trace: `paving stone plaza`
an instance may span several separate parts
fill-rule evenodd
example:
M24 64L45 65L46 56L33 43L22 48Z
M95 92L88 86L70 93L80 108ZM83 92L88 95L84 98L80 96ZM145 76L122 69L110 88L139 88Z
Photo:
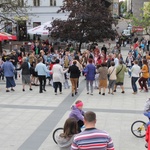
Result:
M16 81L17 85L14 92L5 93L5 82L0 81L0 143L0 150L59 150L58 146L53 142L52 137L52 132L58 127L62 127L70 112L70 109L76 100L82 100L84 104L84 110L86 111L91 110L95 112L97 116L97 120L96 127L100 129L105 130L110 134L114 142L115 148L117 150L144 150L145 141L144 138L136 138L131 132L131 125L135 120L139 120L148 121L148 120L143 114L143 110L145 102L149 97L150 93L139 92L135 95L132 95L131 80L126 73L124 87L125 85L125 93L122 95L121 90L118 86L117 91L114 95L108 94L108 89L105 96L99 95L97 89L94 90L94 95L86 95L86 85L83 75L80 79L80 85L79 90L77 95L71 98L71 89L63 89L63 94L55 96L52 86L46 85L46 92L39 94L39 87L35 86L33 87L33 91L30 91L28 86L26 86L26 91L22 93L22 87L20 78ZM127 55L127 48L122 48L122 53L124 57Z

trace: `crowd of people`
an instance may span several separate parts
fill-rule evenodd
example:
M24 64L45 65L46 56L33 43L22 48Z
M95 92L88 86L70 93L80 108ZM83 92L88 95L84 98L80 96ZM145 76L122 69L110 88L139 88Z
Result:
M117 92L117 86L120 86L122 95L125 93L124 83L125 73L128 72L129 78L131 81L131 85L133 90L133 94L137 94L138 90L136 83L138 81L140 87L140 91L148 92L148 86L150 86L149 74L150 68L150 52L145 42L144 44L145 39L143 38L141 39L135 38L128 51L127 57L123 58L121 51L121 45L117 43L113 48L109 42L107 46L103 45L102 49L99 49L98 44L88 45L87 50L82 52L76 51L71 43L67 44L65 48L54 49L53 45L46 42L39 43L38 41L31 43L30 50L29 52L25 51L24 47L22 45L19 49L17 46L11 51L11 55L6 53L8 52L4 51L3 52L0 64L0 77L2 80L6 80L6 92L15 91L15 87L16 85L15 81L21 76L22 80L22 91L26 92L25 85L28 84L30 91L34 90L33 86L39 86L39 93L46 92L47 79L49 84L53 87L55 95L63 93L63 89L69 89L71 86L70 92L72 97L76 96L80 87L79 82L80 76L84 76L85 78L87 94L93 95L94 89L97 89L97 93L104 96L106 95L106 88L108 88L108 94L114 95L115 92ZM64 129L63 133L59 135L57 142L61 149L69 150L70 149L74 150L77 149L101 149L114 150L113 142L109 134L101 130L95 129L96 119L96 114L91 111L84 113L82 109L83 105L82 101L78 100L72 108L72 110L69 116L64 125ZM81 128L84 124L85 130L81 132ZM145 113L146 116L150 115Z
M113 95L119 85L122 91L120 92L125 94L124 85L124 80L125 72L127 72L131 78L131 83L134 95L138 92L136 81L138 80L140 88L140 91L145 90L143 91L148 92L147 82L150 86L149 79L149 68L150 54L146 47L146 42L144 46L144 38L141 39L135 38L134 41L131 45L126 58L124 59L121 52L120 44L116 43L116 46L112 47L110 43L106 46L104 45L100 50L97 44L88 45L87 50L83 51L76 51L71 43L67 44L66 47L58 49L54 49L53 45L48 43L44 41L41 44L37 41L31 43L29 52L26 52L25 48L22 45L19 49L17 44L8 56L6 52L7 51L3 51L2 57L0 65L0 76L3 81L6 77L6 92L10 92L9 87L13 92L16 85L15 81L18 77L22 76L22 91L25 91L25 85L28 84L29 86L29 90L32 91L33 90L32 86L39 86L39 93L43 93L43 91L46 91L46 81L48 78L49 85L53 86L55 95L59 94L58 93L58 88L61 95L63 89L70 88L69 79L71 83L71 95L74 96L78 93L79 83L79 79L81 75L85 76L87 93L93 95L94 88L99 90L98 94L105 95L106 93L106 89L108 86L108 93Z

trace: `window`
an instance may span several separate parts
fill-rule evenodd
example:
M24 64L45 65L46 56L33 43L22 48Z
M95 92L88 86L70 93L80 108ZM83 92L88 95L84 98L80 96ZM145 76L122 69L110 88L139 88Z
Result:
M33 0L33 6L40 6L40 0Z
M11 0L0 0L0 4L7 3L11 3Z
M33 22L33 28L41 25L41 22Z
M23 7L24 5L24 0L18 0L18 6Z
M5 25L5 32L10 33L8 34L12 34L12 23L10 22L6 22Z
M50 0L50 6L56 6L56 0Z

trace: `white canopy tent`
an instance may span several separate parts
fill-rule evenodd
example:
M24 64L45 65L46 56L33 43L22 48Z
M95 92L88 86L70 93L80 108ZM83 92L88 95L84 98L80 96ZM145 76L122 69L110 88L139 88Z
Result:
M47 22L41 25L28 30L29 31L27 31L29 35L35 35L33 34L38 35L42 35L40 36L44 35L47 35L48 37L49 33L49 30L46 28L51 27L51 21L50 21L48 22Z

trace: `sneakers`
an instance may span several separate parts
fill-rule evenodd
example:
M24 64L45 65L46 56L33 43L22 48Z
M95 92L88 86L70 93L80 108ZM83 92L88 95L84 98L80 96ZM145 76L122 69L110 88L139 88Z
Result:
M148 143L146 143L145 146L145 148L148 148Z
M15 91L12 87L11 90L11 91Z
M137 94L137 92L133 92L132 94Z

